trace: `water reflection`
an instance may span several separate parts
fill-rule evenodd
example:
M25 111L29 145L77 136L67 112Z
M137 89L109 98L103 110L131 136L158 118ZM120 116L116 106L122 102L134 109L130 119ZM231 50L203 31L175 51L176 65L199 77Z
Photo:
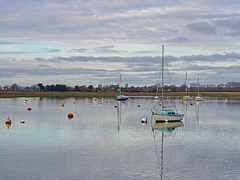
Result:
M120 131L121 121L121 108L122 102L121 101L117 101L117 115L118 127L118 131Z
M168 136L171 136L177 128L184 126L183 122L181 121L177 122L170 122L156 123L152 126L152 130L153 134L154 142L156 153L157 158L159 163L159 175L161 180L163 179L164 167L164 138ZM159 158L158 147L156 141L156 134L159 132L161 132L161 154Z
M199 111L201 103L203 102L201 101L196 101L196 111L197 123L199 126L199 115L200 111Z

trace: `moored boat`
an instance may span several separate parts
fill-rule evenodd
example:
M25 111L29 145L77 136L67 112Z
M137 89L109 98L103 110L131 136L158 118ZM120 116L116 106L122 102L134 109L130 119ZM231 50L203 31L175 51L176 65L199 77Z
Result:
M187 73L186 71L185 84L185 89L186 93L182 98L182 100L187 101L192 101L193 99L191 95L187 92L188 87L187 84Z
M197 96L193 99L196 101L204 101L204 97L203 96L199 94L199 76L198 79L198 84L197 82L198 90L198 96Z
M116 99L120 101L124 101L128 100L128 97L122 94L121 80L122 76L120 74L120 85L118 86L120 86L118 90L119 92L119 94Z
M162 98L161 96L162 102L162 106L161 104L162 109L160 110L154 108L153 110L152 108L152 112L153 118L154 118L156 122L172 122L181 121L183 118L184 114L180 114L176 111L169 107L176 107L174 106L164 106L164 88L164 44L162 47Z

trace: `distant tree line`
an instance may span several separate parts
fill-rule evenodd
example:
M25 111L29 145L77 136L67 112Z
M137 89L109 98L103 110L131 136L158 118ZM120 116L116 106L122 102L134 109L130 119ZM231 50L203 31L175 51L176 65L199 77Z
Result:
M33 85L30 87L23 87L16 84L12 84L11 86L7 85L0 87L1 91L34 91L55 92L68 92L66 91L73 92L116 92L120 89L119 84L114 85L114 84L109 85L105 85L99 84L97 88L92 85L87 85L89 86L83 85L75 85L74 87L65 85L66 84L46 85L44 87L43 83L39 83L35 85ZM195 83L190 84L190 87L188 87L188 91L191 92L197 92L197 91L199 87L199 91L206 92L240 92L240 82L229 82L225 84L220 84L216 85L212 84L201 84L199 85ZM121 88L122 92L148 92L153 93L157 91L157 90L160 91L161 87L157 84L150 86L144 86L140 87L130 86L129 88L128 84L125 84L125 86ZM185 84L179 86L171 85L165 85L164 87L164 91L173 92L184 92L186 88Z

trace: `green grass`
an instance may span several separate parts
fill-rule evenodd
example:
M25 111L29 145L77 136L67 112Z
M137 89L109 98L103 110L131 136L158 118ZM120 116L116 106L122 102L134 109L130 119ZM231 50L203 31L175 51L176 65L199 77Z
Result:
M82 98L87 97L110 97L115 98L117 93L113 92L28 92L8 91L0 91L0 98L6 98L25 97L57 97L61 98L72 97L78 97ZM205 97L214 97L233 98L240 99L240 92L201 92L201 94ZM155 93L123 93L127 96L155 96ZM165 91L164 96L176 96L180 97L184 95L182 92L166 92ZM195 97L196 95L197 97L197 93L193 92L193 93L190 92L191 95Z

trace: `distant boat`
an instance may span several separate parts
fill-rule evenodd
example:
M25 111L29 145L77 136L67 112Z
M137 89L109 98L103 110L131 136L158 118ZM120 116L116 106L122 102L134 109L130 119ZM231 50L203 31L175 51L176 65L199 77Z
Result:
M187 73L186 71L185 85L185 89L186 93L185 96L182 97L182 100L186 101L190 101L194 99L192 97L187 91L188 88L187 83Z
M157 87L156 94L154 98L154 100L159 100L160 98L158 95L159 84Z
M156 109L152 109L152 114L156 122L172 122L181 121L183 118L184 114L180 114L176 112L172 109L169 107L175 107L173 106L168 106L168 107L163 105L164 101L163 95L164 89L164 44L162 47L162 98L162 103L161 110Z
M128 97L122 94L122 90L120 89L122 89L121 84L122 77L120 74L120 82L118 92L119 90L119 95L117 96L117 100L121 101L125 101L128 100Z
M197 101L204 101L204 97L203 96L199 94L199 76L198 79L198 83L197 81L198 91L198 96L196 96L194 100Z

